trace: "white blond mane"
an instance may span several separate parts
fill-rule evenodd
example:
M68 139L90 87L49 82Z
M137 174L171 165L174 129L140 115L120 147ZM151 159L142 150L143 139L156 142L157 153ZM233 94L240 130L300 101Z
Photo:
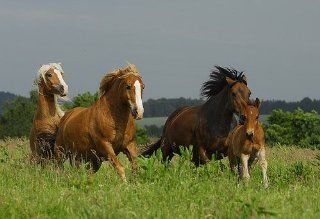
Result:
M36 81L37 86L38 84L38 91L40 95L39 86L41 79L45 80L44 81L45 84L46 82L45 73L51 68L55 68L53 69L57 70L61 72L64 72L62 68L62 64L60 63L48 63L50 64L46 64L42 65L38 71ZM61 118L64 114L64 112L61 108L58 102L58 98L65 100L67 100L67 98L60 98L59 95L54 94L54 100L56 108L57 113Z

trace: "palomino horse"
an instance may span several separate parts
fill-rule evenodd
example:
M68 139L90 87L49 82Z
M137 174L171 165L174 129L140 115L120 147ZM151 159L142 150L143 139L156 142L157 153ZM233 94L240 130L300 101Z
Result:
M55 138L59 122L64 113L60 108L57 102L58 96L66 96L68 93L68 86L64 80L64 72L61 66L61 63L50 63L46 65L42 65L39 70L37 78L36 83L38 87L39 95L39 99L37 109L34 116L33 123L30 134L30 147L32 152L33 158L37 159L42 159L49 158L53 156L53 151Z
M63 154L71 154L76 161L82 161L89 162L95 172L99 169L103 160L108 158L116 169L123 180L126 180L124 168L117 158L117 155L121 152L125 153L131 163L133 172L137 170L137 164L136 160L137 154L137 149L135 139L135 124L134 119L142 119L144 111L142 100L142 93L144 86L142 79L135 65L129 64L126 68L120 69L106 75L102 80L100 84L100 97L93 106L86 108L76 108L68 111L62 119L58 131L55 151L59 161L63 161Z
M259 160L262 170L264 186L268 188L267 167L267 162L265 156L265 143L264 132L261 124L259 121L259 114L260 100L256 99L254 103L250 103L246 108L244 112L244 125L238 125L230 132L228 137L226 141L228 148L228 156L229 158L231 171L235 172L236 164L238 167L239 177L246 179L250 178L251 165ZM240 166L241 163L242 169Z
M241 115L243 114L243 105L248 101L251 92L247 86L246 78L243 73L235 70L216 66L216 69L210 75L210 80L204 83L202 89L202 95L208 98L206 102L201 106L185 107L180 108L170 115L165 124L162 136L159 141L154 144L142 149L142 156L150 156L156 150L161 147L164 160L173 158L174 153L180 154L179 146L186 146L193 145L193 162L197 165L207 163L211 159L213 154L217 154L217 159L221 159L223 154L226 155L227 150L224 144L226 138L231 128L232 122L235 122L234 117L234 113Z

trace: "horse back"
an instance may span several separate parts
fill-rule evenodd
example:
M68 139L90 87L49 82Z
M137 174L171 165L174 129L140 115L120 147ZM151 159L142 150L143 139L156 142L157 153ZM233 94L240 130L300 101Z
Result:
M190 107L182 107L173 112L168 118L164 126L162 138L166 141L167 144L175 145L179 146L180 145L188 146L193 144L194 131L195 129L198 117L199 107L192 106L192 107L188 106Z

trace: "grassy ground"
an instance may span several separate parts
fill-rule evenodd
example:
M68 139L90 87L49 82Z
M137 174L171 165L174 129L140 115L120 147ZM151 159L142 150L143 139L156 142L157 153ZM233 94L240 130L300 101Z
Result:
M196 168L188 161L191 155L187 150L182 158L176 157L171 164L163 165L158 155L148 160L139 159L141 169L137 175L132 175L129 170L129 165L126 159L121 155L121 159L127 167L128 183L122 183L112 167L106 162L96 175L90 174L85 168L75 169L66 164L64 170L57 170L54 165L50 164L43 168L38 165L30 163L28 156L28 142L24 140L11 140L4 142L0 142L0 218L98 218L225 218L271 217L288 218L320 218L320 158L319 151L278 146L269 150L269 171L270 187L266 190L262 188L260 168L256 167L253 173L253 178L248 185L241 184L237 186L237 178L229 172L226 159L221 162L213 161L204 167Z

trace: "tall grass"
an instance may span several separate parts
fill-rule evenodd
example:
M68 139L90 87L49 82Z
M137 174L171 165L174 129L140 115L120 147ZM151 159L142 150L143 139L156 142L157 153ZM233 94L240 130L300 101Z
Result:
M276 147L269 150L269 170L270 188L264 189L261 182L262 178L258 165L254 170L252 180L246 185L242 183L238 184L237 177L230 173L227 161L212 161L208 165L197 168L190 162L191 152L185 150L182 157L175 157L171 163L162 164L160 153L149 159L139 159L140 171L134 176L130 171L130 164L124 156L119 156L127 169L128 183L123 183L109 163L105 162L100 170L95 174L89 173L84 165L78 169L70 167L66 162L64 170L58 170L54 164L48 164L43 167L29 162L28 151L28 141L16 139L0 142L0 218L29 218L33 217L42 218L106 218L237 218L260 217L303 218L320 218L320 162L319 151L313 151L289 147ZM294 152L299 149L298 155ZM289 156L294 153L293 159Z

